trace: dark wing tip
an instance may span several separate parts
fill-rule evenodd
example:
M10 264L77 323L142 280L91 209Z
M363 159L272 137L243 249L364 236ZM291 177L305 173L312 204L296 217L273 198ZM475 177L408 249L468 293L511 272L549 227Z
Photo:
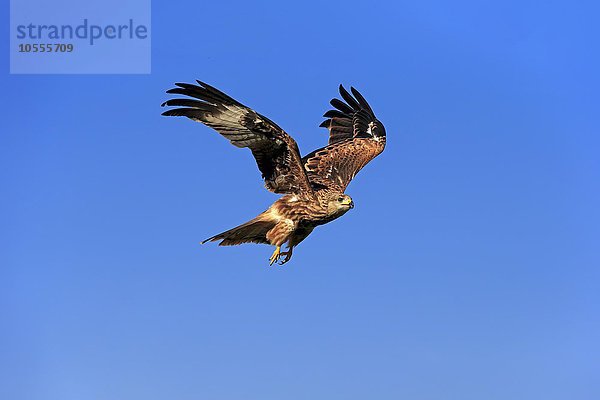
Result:
M385 129L380 121L377 120L372 109L367 101L355 87L351 86L349 91L340 83L339 88L340 98L333 98L329 103L334 107L323 115L327 119L318 126L327 128L329 131L329 144L346 139L351 139L354 137L380 137L385 136Z
M347 117L347 115L338 110L328 110L327 112L323 114L323 117L328 118L336 117L341 118Z
M215 242L220 240L223 239L222 234L219 234L215 235L202 241L201 244L205 244L209 242Z
M337 99L338 98L333 98L330 102L331 105L340 111L349 115L352 115L355 111L352 107L341 100Z
M162 116L179 116L179 114L174 112L176 110L174 109L170 109L172 110L167 110L161 113Z
M161 113L161 115L166 116L185 116L190 118L195 116L195 115L198 111L197 109L191 108L176 108L174 109L170 109L165 111Z
M354 97L358 102L360 104L361 108L365 109L371 113L374 117L374 115L373 111L369 104L364 97L358 90L351 86L351 91Z
M360 105L352 95L341 85L340 86L339 90L341 96L350 107L355 111L356 111L360 110L361 106Z

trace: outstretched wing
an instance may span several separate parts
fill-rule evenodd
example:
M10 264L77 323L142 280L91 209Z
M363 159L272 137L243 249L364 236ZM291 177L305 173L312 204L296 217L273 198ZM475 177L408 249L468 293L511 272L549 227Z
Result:
M384 150L386 142L386 134L384 126L375 116L370 106L361 94L355 89L351 87L352 96L341 84L339 90L344 101L334 98L330 104L336 108L325 112L324 117L328 118L319 126L328 128L330 134L328 146L317 150L305 156L302 160L310 181L314 186L335 187L342 192L358 172L370 161Z
M179 107L167 110L161 115L170 116L184 116L213 128L237 147L246 147L250 149L262 174L267 189L276 193L313 193L312 189L303 166L297 144L292 137L272 121L240 103L217 89L201 81L197 81L198 85L183 83L176 83L176 88L170 89L166 93L188 96L188 98L177 98L168 100L161 105Z

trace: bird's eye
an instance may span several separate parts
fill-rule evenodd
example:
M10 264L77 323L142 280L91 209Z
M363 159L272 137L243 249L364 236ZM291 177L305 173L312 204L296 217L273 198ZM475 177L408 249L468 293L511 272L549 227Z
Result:
M338 202L342 202L344 199L344 197L339 197L338 200Z

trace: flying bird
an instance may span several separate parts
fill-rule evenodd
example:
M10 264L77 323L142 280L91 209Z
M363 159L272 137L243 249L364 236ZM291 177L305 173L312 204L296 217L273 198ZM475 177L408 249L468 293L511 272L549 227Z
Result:
M352 86L349 93L341 84L339 90L342 100L335 98L330 102L334 108L324 114L325 120L320 126L329 129L329 141L327 145L302 157L295 140L274 122L206 83L197 80L197 84L178 83L166 93L185 96L168 100L161 105L173 107L161 114L167 116L184 116L213 128L237 147L251 149L268 191L283 195L265 211L246 223L208 238L201 243L220 241L220 247L245 243L261 243L276 246L269 260L271 266L275 261L282 265L291 259L294 248L306 238L316 227L337 219L354 207L353 199L344 193L348 184L363 167L384 150L386 142L385 129L363 96Z

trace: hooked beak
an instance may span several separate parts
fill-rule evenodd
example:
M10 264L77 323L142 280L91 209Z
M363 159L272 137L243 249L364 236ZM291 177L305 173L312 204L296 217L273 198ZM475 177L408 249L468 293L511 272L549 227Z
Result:
M353 200L349 199L344 199L341 204L345 205L349 205L350 210L351 209L355 207L354 206Z

